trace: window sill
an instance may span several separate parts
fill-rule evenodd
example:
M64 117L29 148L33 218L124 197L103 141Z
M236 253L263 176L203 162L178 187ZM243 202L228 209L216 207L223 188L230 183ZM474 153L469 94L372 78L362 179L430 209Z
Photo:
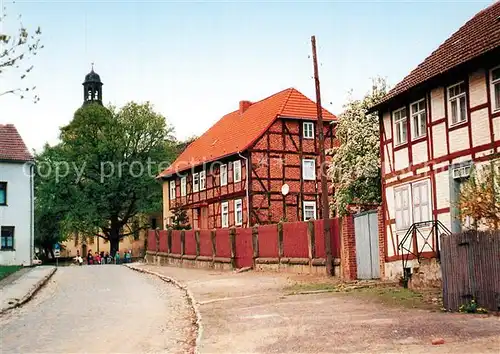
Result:
M0 248L0 252L14 252L17 251L13 248Z
M412 143L414 144L422 142L427 140L427 135L422 135L424 136L420 136L418 137L412 138Z
M401 143L397 145L395 145L393 150L396 151L401 150L408 147L408 142L403 142L405 143Z
M459 122L452 125L450 125L448 130L451 131L462 128L467 126L468 122L468 120L464 120L466 121Z

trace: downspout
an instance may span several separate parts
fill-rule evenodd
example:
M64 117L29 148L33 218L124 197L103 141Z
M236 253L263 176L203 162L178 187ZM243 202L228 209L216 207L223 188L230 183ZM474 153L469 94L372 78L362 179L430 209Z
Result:
M30 163L30 265L34 264L33 263L34 243L34 189L34 185L33 181L34 177L34 167L35 167L34 163Z
M248 160L248 158L244 157L239 151L238 154L241 158L245 160L246 172L246 182L245 180L246 188L246 194L247 214L247 227L250 227L250 212L249 193L249 176L250 170Z

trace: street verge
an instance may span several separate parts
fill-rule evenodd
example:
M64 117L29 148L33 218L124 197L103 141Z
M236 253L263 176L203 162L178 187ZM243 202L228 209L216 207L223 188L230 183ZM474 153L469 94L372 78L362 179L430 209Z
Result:
M39 277L35 277L34 284L32 279L29 279L29 273L25 274L15 282L2 289L2 301L0 311L0 315L14 308L21 306L30 300L48 281L56 271L57 267L44 268L46 267L37 267L30 271L32 272L39 271L37 272L44 272Z
M131 264L125 264L125 266L132 270L143 273L152 275L157 277L166 282L171 283L175 286L184 291L187 298L189 304L192 308L195 315L196 319L195 323L196 337L194 349L194 353L198 353L200 345L203 329L201 315L198 305L192 293L187 286L181 283L175 279L169 276L164 275L145 269L135 266Z

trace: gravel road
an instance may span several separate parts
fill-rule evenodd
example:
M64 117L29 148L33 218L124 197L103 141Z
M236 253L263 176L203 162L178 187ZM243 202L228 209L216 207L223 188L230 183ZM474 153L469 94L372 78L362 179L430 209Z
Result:
M100 266L79 266L60 267L46 286L28 303L1 316L0 321L0 345L2 353L186 353L191 352L196 334L193 325L193 314L182 291L172 285L152 276L138 273L121 266L102 265Z

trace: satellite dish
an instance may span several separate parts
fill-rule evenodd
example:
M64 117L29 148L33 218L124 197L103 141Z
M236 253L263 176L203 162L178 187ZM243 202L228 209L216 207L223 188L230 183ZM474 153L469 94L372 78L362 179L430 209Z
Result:
M287 184L283 184L281 188L281 192L285 197L289 192L289 185Z

